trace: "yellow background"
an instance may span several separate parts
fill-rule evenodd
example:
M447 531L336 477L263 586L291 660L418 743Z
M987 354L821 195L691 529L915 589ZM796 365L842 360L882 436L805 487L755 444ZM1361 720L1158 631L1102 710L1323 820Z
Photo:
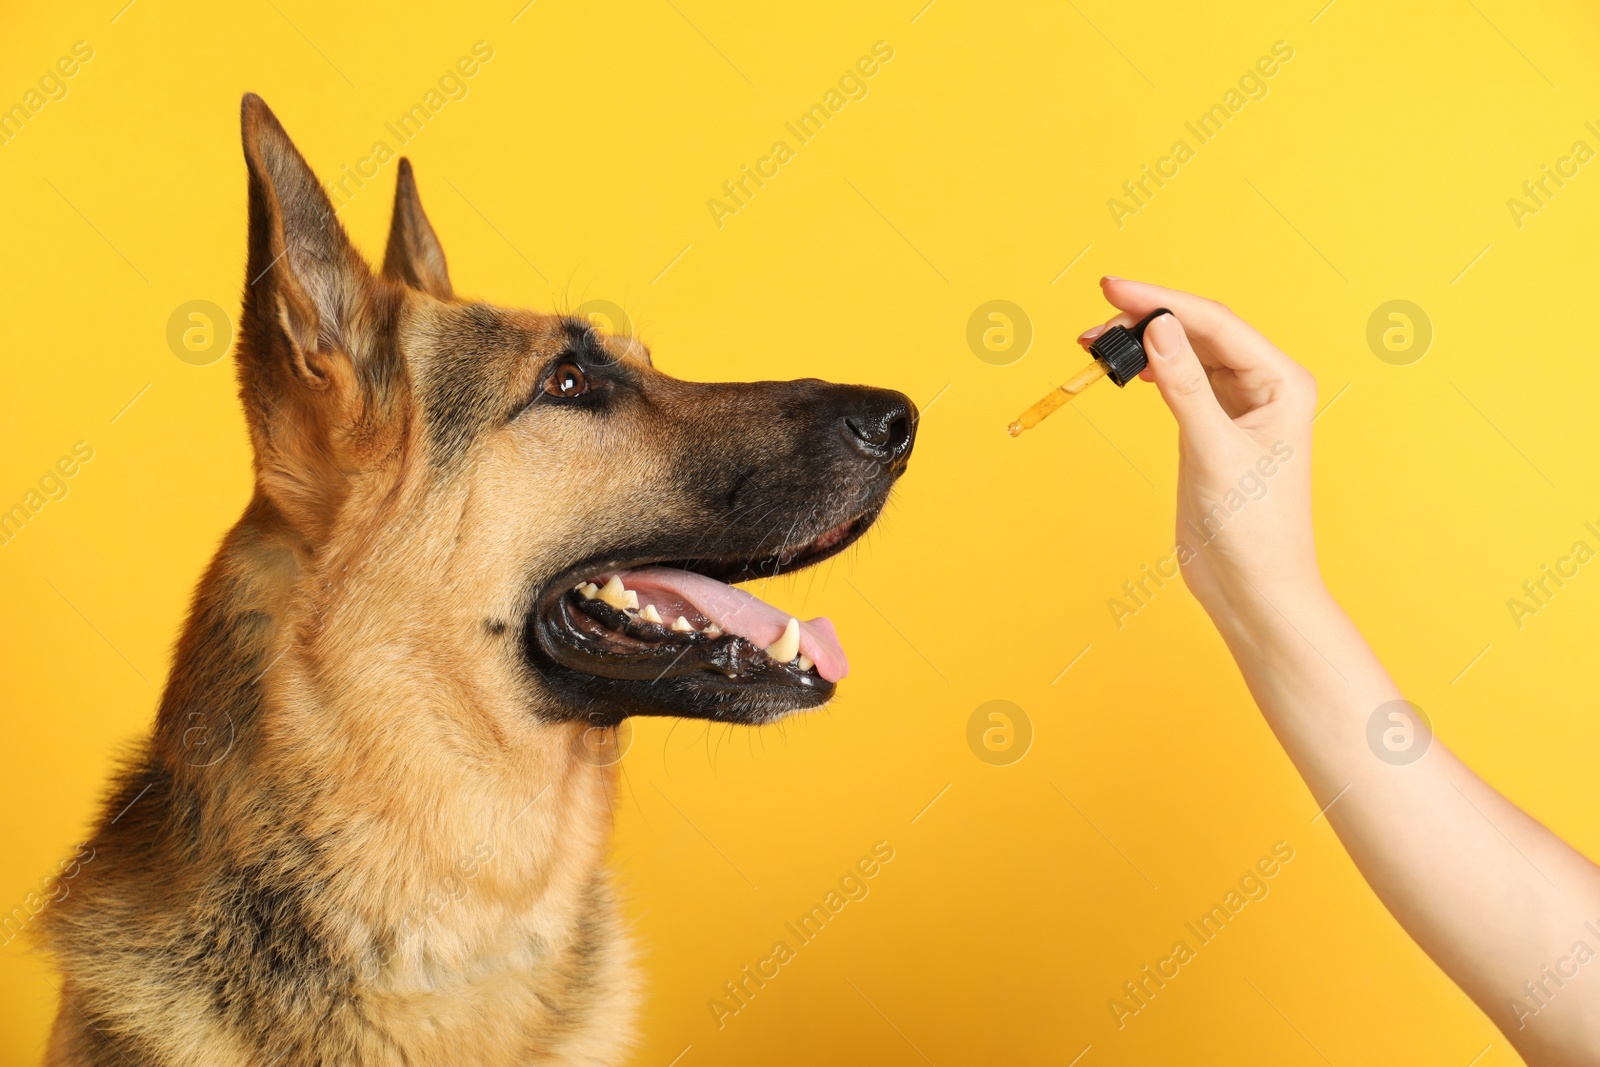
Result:
M1101 386L1021 441L1002 432L1015 413L1084 362L1071 338L1106 314L1094 281L1102 272L1157 280L1220 297L1317 373L1327 408L1316 425L1317 525L1327 579L1437 731L1495 784L1590 854L1600 853L1593 639L1600 616L1600 571L1591 565L1519 631L1505 602L1600 519L1591 397L1596 393L1593 246L1600 233L1600 163L1592 163L1518 229L1505 202L1600 121L1600 18L1576 0L1529 7L1503 0L1259 3L833 3L792 10L718 0L421 4L100 2L8 7L0 37L0 105L10 106L78 39L96 55L0 154L4 215L0 507L10 507L78 440L96 455L0 554L4 603L1 902L18 905L81 836L115 752L147 727L192 584L249 493L248 452L228 361L189 366L164 341L173 308L201 298L236 312L245 244L238 96L260 91L324 178L355 161L479 39L496 55L407 147L460 292L542 308L606 298L624 304L666 371L690 378L824 377L900 387L926 410L911 470L880 528L846 557L763 592L782 606L837 620L855 670L830 709L758 731L642 722L626 762L615 859L649 987L636 1065L757 1063L1026 1064L1512 1064L1519 1061L1486 1019L1427 962L1366 889L1262 722L1203 613L1173 584L1118 630L1105 602L1172 545L1175 432L1153 388ZM1280 839L1297 850L1270 888L1120 1032L1105 1003ZM870 889L719 1031L706 1004L879 839L896 849ZM717 229L705 204L880 39L895 57L747 206ZM1162 154L1279 39L1295 57L1144 209L1117 228L1105 201ZM0 952L0 1063L36 1062L55 997L48 968L17 941ZM979 361L964 340L972 309L998 297L1026 308L1036 335L1026 358L1001 368ZM1364 339L1372 309L1398 297L1424 307L1436 333L1426 358L1403 368L1378 361ZM1020 763L991 767L967 747L967 718L991 698L1017 702L1036 734ZM342 214L359 245L379 255L392 194L393 163Z

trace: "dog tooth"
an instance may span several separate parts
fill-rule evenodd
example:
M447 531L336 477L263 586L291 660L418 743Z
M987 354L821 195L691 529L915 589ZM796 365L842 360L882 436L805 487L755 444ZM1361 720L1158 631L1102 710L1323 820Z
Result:
M808 671L812 669L814 665L813 661L803 654L797 658L796 664L801 671Z
M637 611L640 606L637 592L633 590L624 590L623 595L625 608Z
M707 626L703 632L707 635L713 637L719 637L724 633L719 626L713 622Z
M782 635L771 645L767 647L766 652L774 660L783 663L787 663L795 659L799 652L800 646L799 624L797 619L790 618Z
M599 589L593 582L583 582L577 587L577 591L586 599L593 599L597 596Z
M614 608L621 609L631 606L637 606L628 604L628 597L632 592L624 589L620 576L614 574L603 587L599 588L596 595L600 599Z
M671 625L671 629L680 632L693 632L695 628L685 617L680 615L675 622Z
M647 604L640 610L640 616L648 621L659 624L665 623L663 619L654 605Z

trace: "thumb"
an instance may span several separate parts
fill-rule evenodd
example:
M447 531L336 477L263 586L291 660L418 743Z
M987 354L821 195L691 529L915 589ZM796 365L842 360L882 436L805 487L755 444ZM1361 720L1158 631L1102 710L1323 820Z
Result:
M1181 323L1170 312L1153 320L1147 327L1143 337L1149 368L1162 396L1184 433L1199 440L1216 437L1226 427L1231 427L1231 421L1218 402L1202 365L1192 348Z

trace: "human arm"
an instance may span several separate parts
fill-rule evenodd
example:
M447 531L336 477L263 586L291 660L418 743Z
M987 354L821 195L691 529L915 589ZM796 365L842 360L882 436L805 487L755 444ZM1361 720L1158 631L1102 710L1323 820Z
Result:
M1483 1009L1531 1065L1600 1063L1600 969L1576 960L1578 943L1600 954L1600 869L1484 782L1429 732L1325 585L1317 565L1311 521L1311 426L1317 395L1311 375L1223 306L1185 293L1121 279L1104 280L1105 296L1121 313L1110 322L1128 324L1160 306L1176 313L1153 321L1144 335L1150 363L1143 376L1157 385L1179 426L1178 541L1184 578L1223 636L1264 716L1369 885L1419 946Z

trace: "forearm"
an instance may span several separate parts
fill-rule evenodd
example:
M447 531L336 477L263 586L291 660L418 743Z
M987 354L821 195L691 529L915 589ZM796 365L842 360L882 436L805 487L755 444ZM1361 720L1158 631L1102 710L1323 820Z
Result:
M1584 927L1588 921L1600 930L1600 870L1481 780L1435 739L1420 758L1407 762L1415 751L1393 754L1369 742L1369 721L1380 706L1400 699L1400 692L1347 616L1318 581L1302 588L1263 590L1252 586L1213 615L1270 725L1369 884L1412 937L1480 1006L1533 1064L1593 1063L1600 1043L1600 971L1568 962L1578 941L1600 954L1600 937Z
M1201 544L1181 556L1186 578L1226 638L1260 707L1364 876L1409 934L1476 1001L1532 1065L1600 1064L1600 961L1600 909L1600 870L1490 788L1439 743L1408 750L1386 716L1401 693L1317 577L1311 523L1310 448L1317 401L1315 383L1306 370L1223 306L1171 289L1107 277L1101 283L1121 325L1130 325L1162 307L1173 312L1149 319L1143 341L1151 359L1141 375L1155 382L1179 426L1178 510L1181 545L1194 533ZM1384 710L1369 736L1369 720Z

